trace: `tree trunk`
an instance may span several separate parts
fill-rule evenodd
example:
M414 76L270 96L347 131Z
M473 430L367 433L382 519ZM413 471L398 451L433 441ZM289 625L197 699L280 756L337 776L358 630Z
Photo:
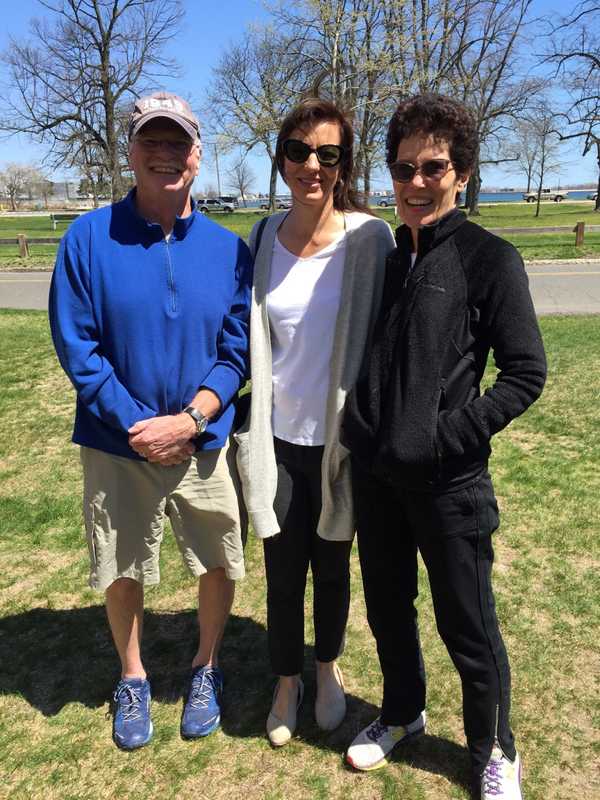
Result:
M101 71L101 79L106 129L106 159L111 185L111 198L113 202L119 201L122 197L121 173L120 169L115 114L115 104L110 81L110 57L108 49L103 52Z
M479 203L479 196L481 184L481 177L478 162L468 182L466 192L466 206L470 217L471 216L480 216Z
M540 208L542 191L544 178L545 168L545 162L546 158L545 153L545 141L542 144L541 156L539 170L539 184L538 188L537 197L536 210L535 217L538 218L540 214Z
M274 155L271 158L271 169L269 189L269 212L273 214L276 210L275 203L276 188L278 172L277 165Z
M364 163L363 182L364 200L367 205L371 189L370 183L371 167L371 162L366 158Z
M596 212L600 212L600 139L596 141L598 167L599 171L597 187L596 192L596 198L594 210Z

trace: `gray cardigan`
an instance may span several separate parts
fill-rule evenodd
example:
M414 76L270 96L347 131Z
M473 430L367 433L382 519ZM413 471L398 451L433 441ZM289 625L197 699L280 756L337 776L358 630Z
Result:
M386 256L395 246L394 237L388 224L382 220L361 212L347 212L346 217L346 249L339 310L337 316L326 405L325 440L322 464L322 508L318 526L318 534L326 540L352 540L354 532L349 451L339 442L339 432L346 395L358 377L381 299ZM237 461L245 501L255 534L262 539L279 533L279 527L273 508L277 485L277 469L274 452L272 425L272 363L270 331L266 303L275 235L287 212L269 217L264 228L255 260L251 307L250 336L250 355L252 390L251 410L245 424L234 435L238 444ZM251 252L255 250L258 222L251 232L249 241Z

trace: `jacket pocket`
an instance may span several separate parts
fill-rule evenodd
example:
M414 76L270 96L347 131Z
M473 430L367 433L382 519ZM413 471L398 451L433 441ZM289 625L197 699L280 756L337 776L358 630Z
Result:
M237 444L236 459L236 465L246 500L247 489L249 482L250 475L249 462L249 431L233 432L233 438Z
M476 533L479 527L479 517L477 505L472 486L455 491L421 496L418 502L414 504L410 510L411 522L419 527L433 537L443 537L466 536Z

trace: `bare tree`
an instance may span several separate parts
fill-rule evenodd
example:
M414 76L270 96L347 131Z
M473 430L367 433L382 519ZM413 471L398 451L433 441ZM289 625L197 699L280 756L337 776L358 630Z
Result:
M362 179L365 193L369 192L372 169L382 160L381 144L391 104L384 101L390 97L389 82L389 54L387 44L385 11L391 0L300 0L294 4L280 2L273 9L278 28L286 30L288 56L300 62L307 86L306 91L330 98L352 118L356 136L355 159L355 177Z
M539 82L523 79L516 69L518 50L525 32L532 0L440 0L436 2L400 0L299 0L294 5L281 1L272 9L279 26L289 38L288 51L302 61L304 73L317 75L319 87L353 115L357 137L356 162L366 190L370 189L370 170L382 152L386 123L394 106L403 98L418 92L442 92L461 99L475 112L485 162L487 151L497 150L496 144L539 87ZM476 214L480 182L478 164L469 185L468 202L471 213ZM504 160L496 156L492 161Z
M371 171L382 162L386 124L399 100L417 92L438 91L462 99L475 111L484 160L502 161L498 146L541 84L518 73L518 55L527 27L532 0L334 0L271 0L270 7L274 22L272 27L247 33L241 43L227 52L215 71L209 101L216 130L225 132L231 142L249 150L261 142L272 160L271 201L275 195L276 167L273 160L275 135L284 114L298 97L310 93L331 98L352 117L356 137L355 168L366 192L370 190ZM478 165L469 188L469 208L476 214L480 181Z
M22 42L12 37L2 59L8 71L8 84L5 90L5 110L0 120L0 128L9 133L24 133L49 146L48 160L52 167L87 163L102 169L111 179L113 200L121 196L121 159L119 149L119 116L132 99L165 74L172 75L176 67L173 61L162 56L163 47L177 32L183 14L180 0L39 0L51 16L49 20L32 19L30 40Z
M3 193L9 200L12 211L16 211L20 200L24 194L28 192L30 186L32 181L33 169L30 165L21 164L12 162L6 165L4 170L0 174L0 186L2 187Z
M571 97L570 103L563 116L572 132L561 134L561 139L570 139L579 138L583 140L583 156L595 148L598 162L598 179L595 211L600 211L600 3L596 0L584 0L575 6L574 10L567 16L562 18L559 24L554 26L548 56L543 60L556 64L556 74L562 76Z
M530 192L539 156L539 141L532 124L530 120L526 119L522 119L515 123L510 145L507 147L508 154L514 158L515 164L511 171L526 175L526 192Z
M500 163L504 160L489 156L507 136L515 121L521 117L543 85L542 81L523 77L517 70L519 51L526 32L532 0L461 0L470 9L460 30L461 40L465 42L455 62L448 91L463 100L473 111L477 123L481 153L467 187L466 203L471 215L479 215L479 195L481 184L480 165L487 162ZM512 160L513 156L507 156L506 160Z
M30 201L40 198L44 201L45 208L48 208L48 198L54 191L54 186L53 182L49 180L44 170L33 166L29 166L25 184L25 190Z
M535 177L537 185L537 200L535 217L539 217L542 192L546 176L559 169L560 163L558 156L560 141L556 128L555 115L549 109L549 103L541 103L531 113L527 120L532 136L537 143L537 161L535 167Z
M240 158L228 172L229 185L231 189L237 192L242 199L244 206L247 206L246 197L256 177L253 171L244 159Z
M49 208L49 199L55 192L55 183L47 177L43 172L37 185L37 190L38 196L42 199L46 210Z
M251 30L244 35L240 43L229 48L213 71L212 83L207 94L207 105L205 113L210 129L231 147L240 147L243 153L248 153L257 146L263 146L271 162L269 201L271 210L275 209L277 170L275 159L275 143L281 121L299 95L300 64L288 54L285 37L269 28Z

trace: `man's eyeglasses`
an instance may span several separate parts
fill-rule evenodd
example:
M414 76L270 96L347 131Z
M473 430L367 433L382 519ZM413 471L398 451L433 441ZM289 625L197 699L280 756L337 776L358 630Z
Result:
M312 153L315 153L319 164L326 167L334 167L340 162L344 153L344 148L338 145L332 144L328 144L322 145L314 149L304 142L296 139L288 139L283 143L282 148L285 155L290 161L300 164L306 162Z
M187 156L190 152L195 143L188 139L175 140L163 139L157 139L149 137L143 137L137 136L136 140L145 150L151 153L157 152L164 147L171 155Z
M433 159L423 162L419 167L410 162L404 162L400 161L392 163L388 165L392 178L396 181L402 183L409 183L417 173L420 173L424 179L438 181L442 179L452 167L450 167L451 161L447 159Z

